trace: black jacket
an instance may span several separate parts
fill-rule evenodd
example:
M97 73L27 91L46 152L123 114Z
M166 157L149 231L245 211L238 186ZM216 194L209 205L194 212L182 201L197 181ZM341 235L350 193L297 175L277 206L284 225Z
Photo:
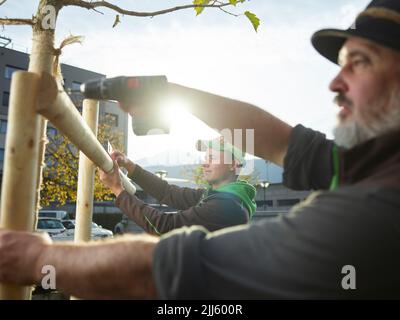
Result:
M278 219L260 221L249 225L226 229L221 232L209 233L199 228L191 228L165 236L157 245L153 260L153 272L159 297L171 299L267 299L400 298L400 132L391 133L365 143L351 150L339 152L340 164L339 187L333 191L328 191L333 172L332 152L333 142L326 139L324 135L298 125L293 130L284 164L284 182L287 186L298 189L320 189L302 203L294 207L289 214ZM347 287L354 284L355 290ZM349 271L353 267L355 272Z
M231 226L248 223L249 218L249 214L239 198L231 193L221 192L211 192L205 197L203 197L205 189L200 189L182 188L172 185L161 179L137 165L133 175L129 177L144 189L144 191L155 198L161 203L166 204L179 210L177 213L165 213L155 208L151 207L135 196L133 196L124 191L116 198L116 206L126 215L149 233L160 235L180 227L198 225L205 227L207 230L212 231Z

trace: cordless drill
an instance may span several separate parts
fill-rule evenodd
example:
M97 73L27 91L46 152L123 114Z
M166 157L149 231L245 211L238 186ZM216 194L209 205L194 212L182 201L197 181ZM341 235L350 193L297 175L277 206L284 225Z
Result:
M80 91L86 99L103 100L114 100L119 102L125 106L134 106L146 109L144 112L132 117L132 127L135 134L140 135L146 135L150 133L155 134L164 133L169 134L169 125L166 120L160 117L160 105L165 96L167 84L167 77L161 76L133 76L131 77L121 76L113 78L104 78L87 81L80 86Z

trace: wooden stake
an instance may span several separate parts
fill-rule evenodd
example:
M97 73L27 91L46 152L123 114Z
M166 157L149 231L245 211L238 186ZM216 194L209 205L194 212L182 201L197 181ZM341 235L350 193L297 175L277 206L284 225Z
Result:
M81 151L98 167L107 172L112 172L113 168L113 162L108 154L96 137L88 125L83 121L82 117L69 97L63 89L57 87L56 81L49 74L43 73L40 87L40 91L38 107L38 112L49 120L59 130ZM121 178L124 189L131 194L135 194L136 189L127 177L120 171ZM53 100L48 97L55 97Z
M79 152L79 159L78 183L77 192L77 198L75 222L74 243L87 242L91 240L91 232L92 228L91 225L93 217L94 180L95 176L95 166L91 160L87 158L83 152ZM85 100L83 102L83 107L82 116L94 134L97 137L98 121L98 113L99 103L95 100ZM78 300L80 299L71 295L71 300Z
M11 85L8 122L8 126L6 138L4 166L3 170L4 174L2 184L0 218L0 227L6 229L24 231L33 231L33 225L36 201L35 194L37 178L37 172L39 133L40 118L36 113L36 105L40 80L39 74L22 71L18 71L13 74ZM23 287L12 285L6 285L2 284L0 287L0 299L29 299L30 295L30 287Z
M74 238L75 242L88 242L91 238L91 225L93 213L94 183L94 175L95 167L92 161L86 157L84 153L80 151L79 158L79 163L78 182L77 195L76 218L75 233ZM98 114L98 101L85 99L83 102L83 117L87 124L94 134L97 137Z

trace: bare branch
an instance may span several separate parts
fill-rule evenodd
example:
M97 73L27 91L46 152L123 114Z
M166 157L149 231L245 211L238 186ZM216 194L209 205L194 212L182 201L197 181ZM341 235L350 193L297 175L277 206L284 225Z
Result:
M0 0L0 6L6 2L8 0Z
M218 7L220 10L227 14L231 15L235 17L239 17L240 16L239 14L235 14L227 10L222 7ZM215 0L212 2L212 6L217 6L224 3L220 2L222 1Z
M100 14L104 15L104 13L94 8L93 11L94 11Z
M219 9L225 13L231 15L235 17L239 17L241 15L235 14L233 13L228 11L225 9L221 7Z
M0 25L29 25L33 26L35 23L36 22L32 19L16 19L4 18L0 18Z
M110 3L106 1L100 1L88 2L81 0L64 0L63 3L64 6L77 6L82 7L88 9L94 9L99 7L103 7L108 8L117 12L123 15L143 17L152 17L180 10L193 8L200 7L207 8L205 7L220 8L227 6L229 6L232 4L228 3L213 4L205 5L195 5L193 4L173 7L166 9L158 11L148 12L140 12L127 10L123 9L116 5Z

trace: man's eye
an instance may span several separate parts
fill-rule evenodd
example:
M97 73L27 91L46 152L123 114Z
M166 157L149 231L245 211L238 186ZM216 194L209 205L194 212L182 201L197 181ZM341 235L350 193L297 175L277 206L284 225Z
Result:
M359 66L367 66L369 63L368 59L356 59L354 60L353 60L352 64L354 64L352 65L356 67Z

